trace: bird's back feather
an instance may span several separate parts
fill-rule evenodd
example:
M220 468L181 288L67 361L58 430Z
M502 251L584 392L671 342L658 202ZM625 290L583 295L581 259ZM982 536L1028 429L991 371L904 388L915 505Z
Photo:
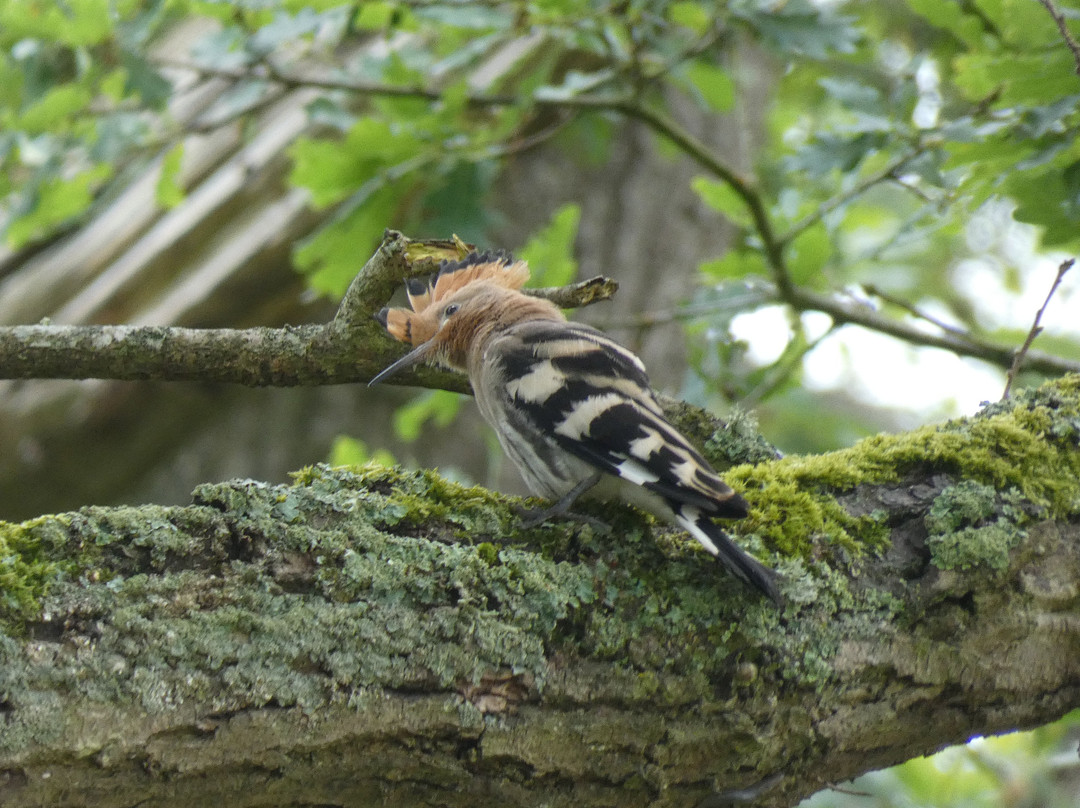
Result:
M631 353L588 325L555 321L531 321L515 326L496 339L489 348L489 356L496 357L497 369L507 396L502 406L519 410L528 416L538 433L550 436L562 449L597 468L636 483L668 500L694 506L710 516L737 518L746 516L746 502L717 476L708 463L665 418L650 388L643 364Z

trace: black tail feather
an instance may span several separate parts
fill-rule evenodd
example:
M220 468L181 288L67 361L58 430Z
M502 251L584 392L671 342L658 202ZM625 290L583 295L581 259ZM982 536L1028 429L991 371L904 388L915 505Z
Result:
M682 505L676 512L677 521L689 532L733 574L742 581L764 594L780 608L785 604L778 587L780 577L777 573L748 554L732 541L724 531L694 507Z

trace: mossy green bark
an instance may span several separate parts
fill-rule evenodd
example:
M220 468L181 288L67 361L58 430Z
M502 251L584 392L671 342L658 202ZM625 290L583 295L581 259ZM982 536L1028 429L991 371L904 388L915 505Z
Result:
M759 804L787 805L821 784L980 733L1051 720L1080 696L1080 661L1059 658L1062 637L1073 637L1080 581L1075 518L1080 508L1080 380L1071 377L951 424L867 440L844 452L736 466L725 475L752 503L751 517L732 529L748 547L780 569L788 605L781 613L728 577L687 537L615 504L589 507L594 518L520 530L516 501L479 488L462 488L431 472L313 467L283 487L243 481L201 486L189 507L96 508L0 527L0 803L7 805L188 805L223 799L231 805L307 804L693 805L718 789L748 785L781 771L786 777ZM731 443L719 435L707 443L715 456Z

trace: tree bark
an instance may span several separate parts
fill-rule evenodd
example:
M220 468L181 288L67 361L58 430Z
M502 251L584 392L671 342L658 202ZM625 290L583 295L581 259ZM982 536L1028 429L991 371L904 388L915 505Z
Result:
M402 352L372 317L407 276L435 270L440 259L461 257L452 242L413 240L389 229L380 247L358 273L342 301L334 318L327 324L245 329L202 329L162 326L98 325L79 326L43 324L0 327L0 379L89 379L223 382L255 386L308 386L368 381ZM598 277L565 287L528 290L532 294L549 299L564 307L582 306L611 297L619 286L609 279ZM467 383L453 375L417 369L394 383L419 384L445 389L468 390Z
M657 526L617 503L586 507L594 521L565 521L521 531L514 501L482 489L463 489L429 472L311 467L287 487L243 481L201 486L189 507L91 508L0 528L0 727L0 803L6 806L373 805L724 805L728 789L756 788L758 806L787 806L827 784L981 735L1048 723L1080 702L1080 528L1080 377L1068 378L987 408L976 417L896 436L877 436L843 452L738 465L725 475L751 501L751 516L731 530L782 573L787 606L779 612L723 574L685 535ZM716 461L723 460L729 432L694 435Z

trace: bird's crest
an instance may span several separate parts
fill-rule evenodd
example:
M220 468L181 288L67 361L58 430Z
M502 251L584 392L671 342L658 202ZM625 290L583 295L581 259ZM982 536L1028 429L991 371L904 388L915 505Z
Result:
M438 328L438 317L423 316L439 302L471 283L484 280L509 289L521 289L528 279L530 272L527 264L502 251L486 251L481 253L473 252L459 261L442 261L437 272L426 278L409 278L405 284L411 310L403 308L384 308L376 316L392 337L403 342L418 345L430 339Z

